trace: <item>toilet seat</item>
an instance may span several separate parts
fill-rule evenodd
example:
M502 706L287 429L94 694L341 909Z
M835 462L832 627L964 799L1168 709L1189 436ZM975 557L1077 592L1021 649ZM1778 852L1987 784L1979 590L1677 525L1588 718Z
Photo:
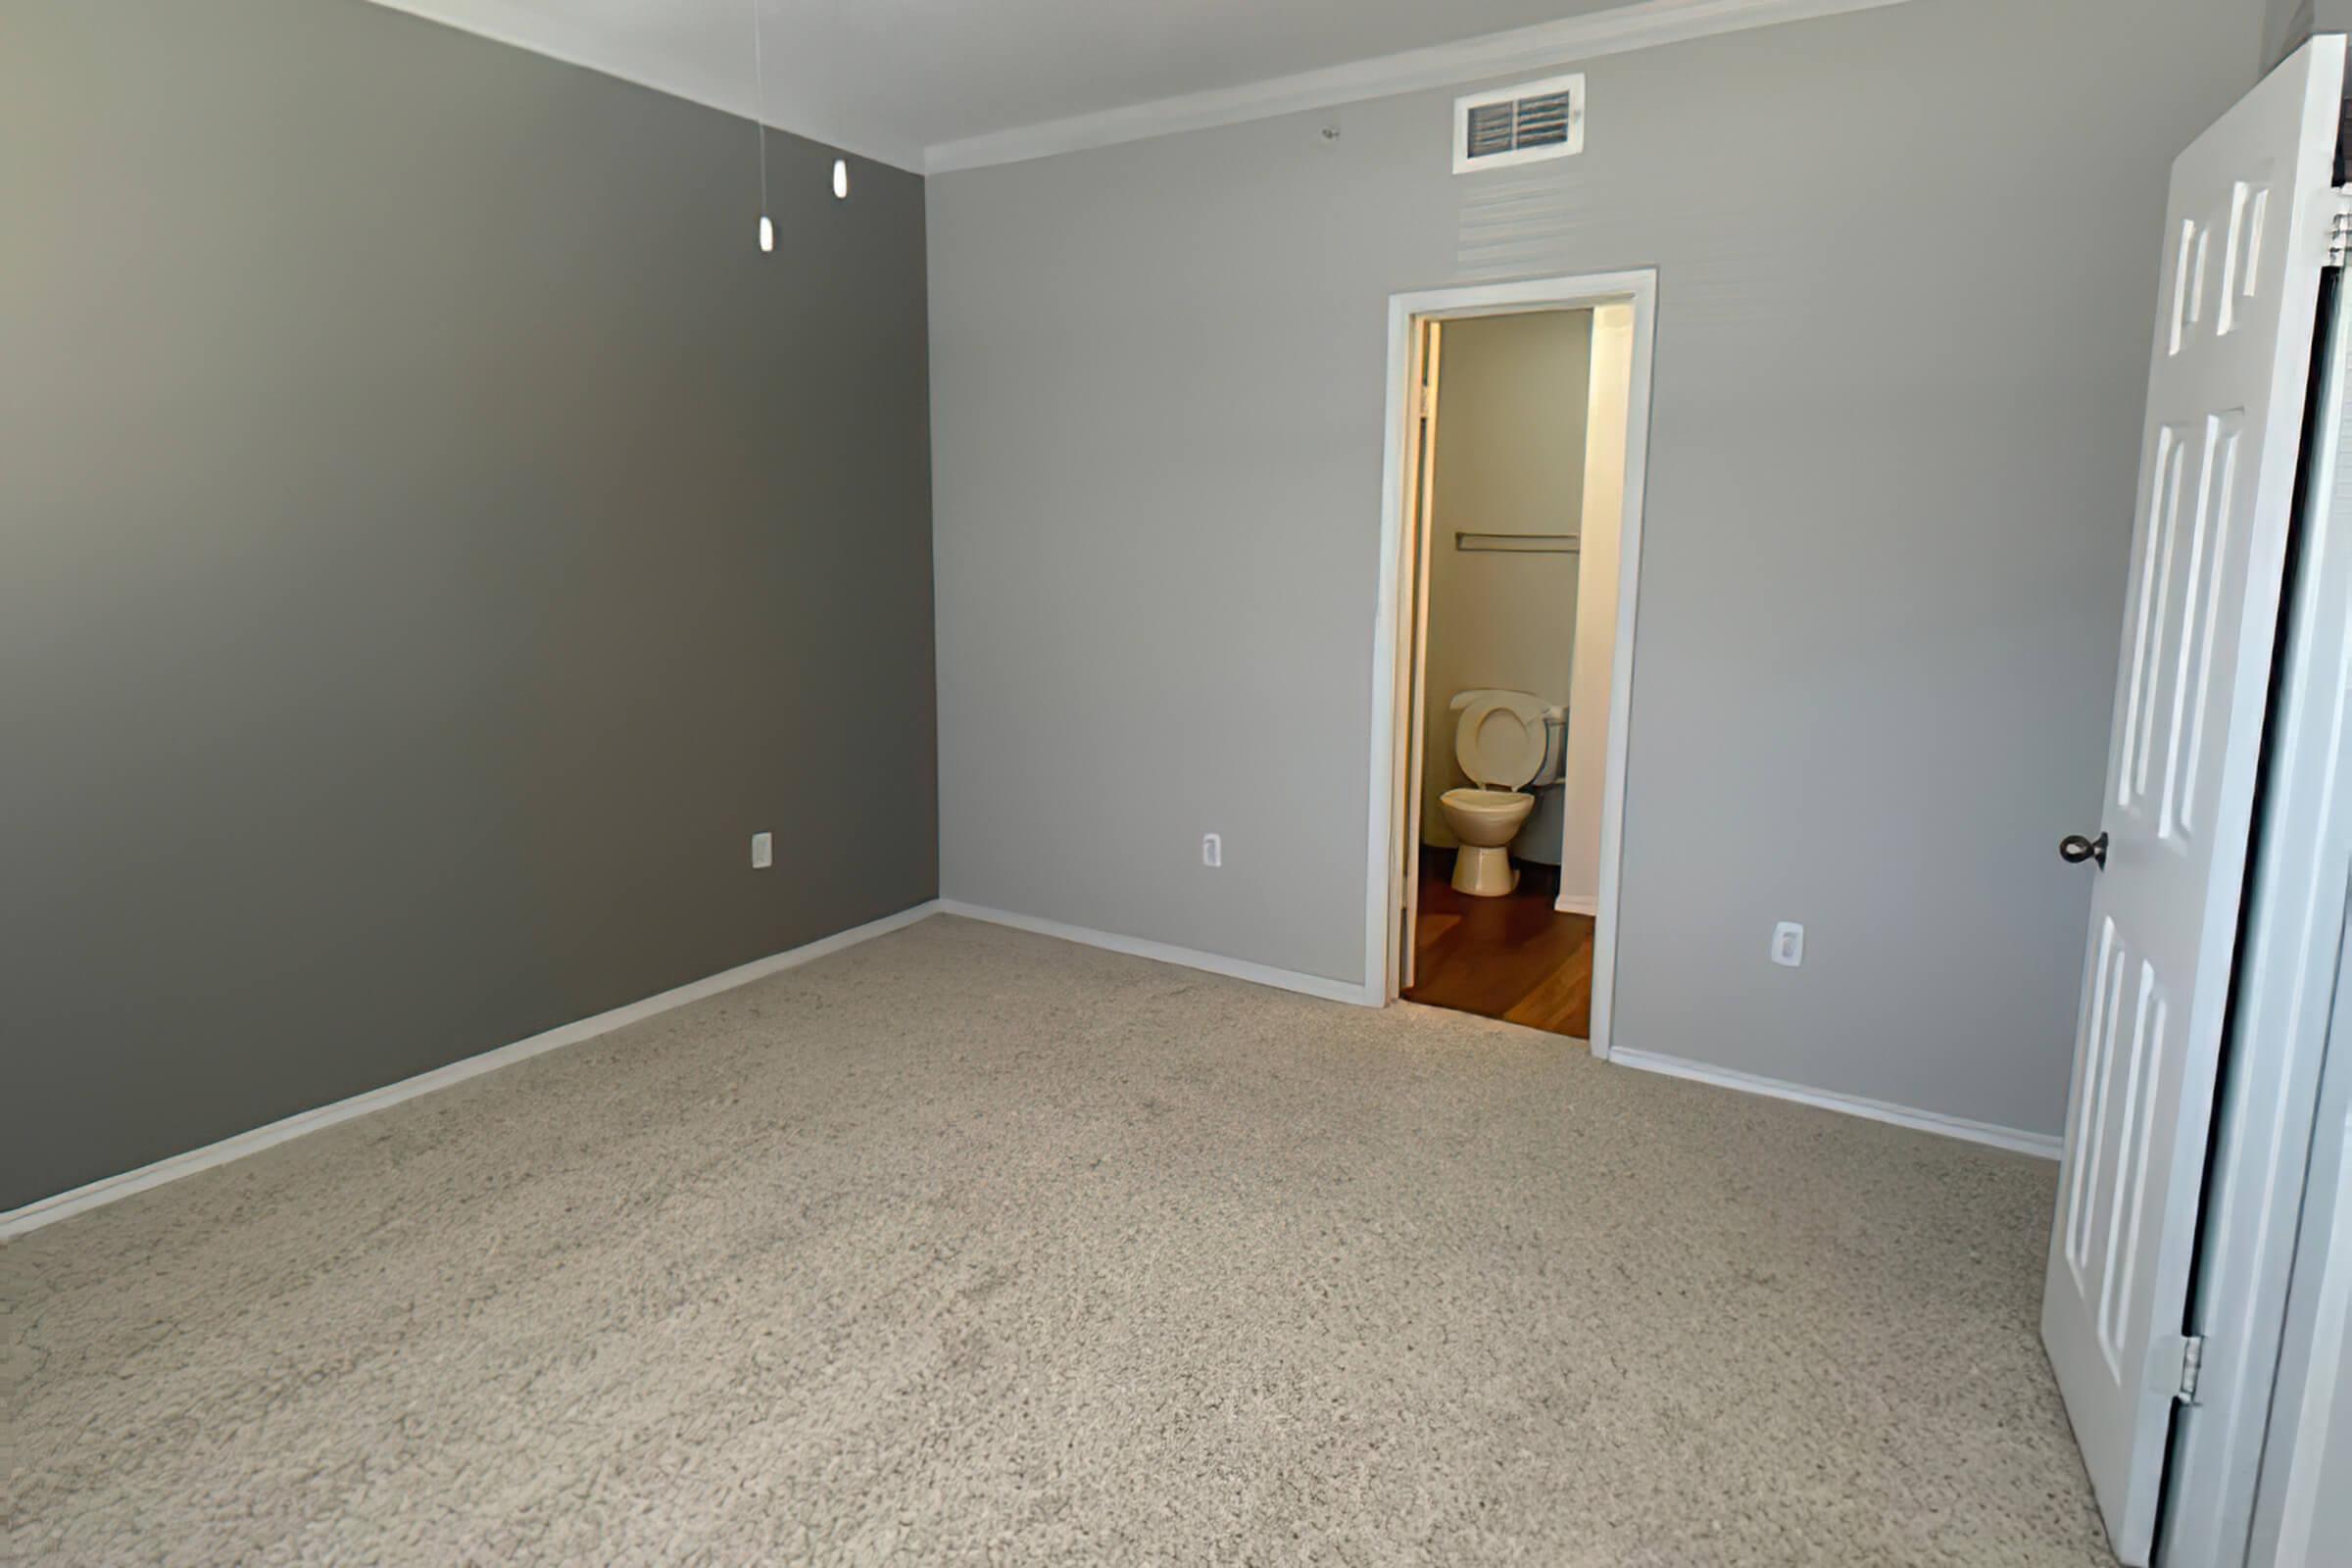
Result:
M1516 792L1530 782L1541 768L1545 756L1547 706L1525 693L1487 691L1464 705L1456 731L1455 754L1464 775L1481 788Z

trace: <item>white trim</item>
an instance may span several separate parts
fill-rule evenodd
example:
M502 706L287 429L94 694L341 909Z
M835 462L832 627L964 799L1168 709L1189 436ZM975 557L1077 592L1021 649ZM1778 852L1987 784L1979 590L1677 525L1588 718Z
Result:
M1606 1060L1611 1052L1624 811L1630 727L1634 716L1631 703L1645 496L1646 458L1656 309L1654 270L1636 292L1621 493L1620 564L1600 830L1589 1035L1593 1055Z
M923 150L912 142L858 136L846 138L810 122L804 109L794 107L790 125L761 111L749 82L713 81L709 73L678 69L674 61L651 72L614 56L628 52L589 22L577 19L582 9L508 0L371 0L374 5L746 120L758 119L771 129L909 172L923 172ZM747 54L752 30L748 7L742 24Z
M1420 790L1422 781L1403 777L1397 757L1411 755L1396 732L1401 644L1414 632L1399 616L1401 556L1412 502L1405 495L1405 470L1411 450L1411 427L1418 419L1419 334L1407 295L1394 295L1389 306L1379 561L1373 622L1373 666L1370 760L1373 774L1366 854L1365 980L1368 988L1377 976L1383 1004L1398 996L1402 961L1398 940L1391 934L1404 921L1405 902L1396 896L1414 872L1399 864L1405 849L1398 791Z
M1597 896L1562 894L1555 902L1555 911L1563 913L1596 916L1598 907Z
M1585 76L1579 73L1458 96L1453 103L1453 173L1463 174L1575 156L1583 151L1585 136ZM1472 110L1524 99L1563 93L1569 97L1564 139L1558 143L1521 148L1473 159L1469 151L1469 122Z
M921 168L928 175L1007 164L1490 78L1766 25L1828 17L1900 3L1904 0L1638 0L1610 10L1228 88L1219 88L934 144L925 150Z
M915 923L940 909L936 899L883 918L727 970L360 1095L295 1114L224 1140L36 1200L0 1215L0 1240L10 1239L105 1204L487 1073L557 1049L577 1044L673 1008L807 963Z
M944 899L937 905L940 912L1027 931L1117 953L1214 973L1253 983L1354 1005L1379 1006L1382 1000L1367 986L1270 966L1219 955L1067 924L1057 921Z
M1371 780L1366 865L1365 976L1384 1002L1397 996L1397 969L1388 928L1400 912L1389 906L1394 856L1406 852L1392 830L1395 787L1395 706L1398 669L1398 575L1406 514L1401 487L1407 436L1406 384L1412 372L1413 324L1418 318L1492 315L1631 302L1634 312L1625 445L1617 617L1601 816L1589 1043L1593 1056L1609 1057L1624 803L1657 290L1653 268L1401 293L1390 297L1379 582L1374 614Z
M1965 1119L1814 1088L1641 1050L1620 1047L1610 1058L1615 1064L1787 1101L2053 1160L2061 1156L2060 1137Z

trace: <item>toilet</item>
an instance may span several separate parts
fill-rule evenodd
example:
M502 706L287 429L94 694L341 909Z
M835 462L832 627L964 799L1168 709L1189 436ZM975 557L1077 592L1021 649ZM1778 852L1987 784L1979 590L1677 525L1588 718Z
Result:
M1454 755L1471 787L1444 791L1439 802L1446 823L1460 842L1451 886L1465 895L1498 898L1513 891L1519 879L1506 849L1534 809L1535 796L1521 792L1529 785L1543 786L1559 780L1567 710L1525 692L1477 688L1456 694L1449 707L1458 714Z

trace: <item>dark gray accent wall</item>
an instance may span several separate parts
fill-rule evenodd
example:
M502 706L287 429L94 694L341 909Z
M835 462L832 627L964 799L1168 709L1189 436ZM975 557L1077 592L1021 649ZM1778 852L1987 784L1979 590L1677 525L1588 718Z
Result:
M777 254L757 252L756 138L748 122L354 0L0 0L0 1209L422 1071L917 904L936 893L936 782L922 181L855 160L852 200L829 197L830 150L775 134L768 149ZM750 834L776 833L776 868L748 868Z

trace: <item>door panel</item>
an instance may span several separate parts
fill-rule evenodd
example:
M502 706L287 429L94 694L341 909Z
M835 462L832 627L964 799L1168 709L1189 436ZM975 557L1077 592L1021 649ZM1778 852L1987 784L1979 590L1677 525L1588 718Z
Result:
M2127 1564L2146 1564L2153 1540L2167 1433L2183 1370L2186 1291L2231 964L2292 500L2319 278L2338 199L2328 188L2343 77L2344 39L2328 36L2306 45L2185 152L2174 168L2104 808L2105 858L2094 896L2074 1076L2044 1299L2043 1336L2116 1551Z
M1399 860L1403 881L1401 989L1410 990L1416 981L1420 846L1425 768L1426 674L1430 569L1443 325L1434 318L1420 320L1416 364L1416 393L1414 497L1409 522L1412 562L1408 722L1404 784L1405 825Z

